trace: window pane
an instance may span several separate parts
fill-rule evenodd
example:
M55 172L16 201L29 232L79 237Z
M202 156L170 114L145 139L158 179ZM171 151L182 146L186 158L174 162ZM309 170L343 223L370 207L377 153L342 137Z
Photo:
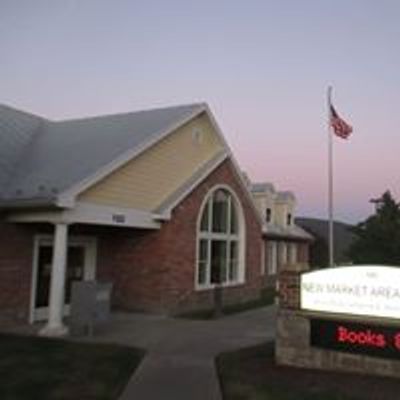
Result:
M232 196L231 198L231 217L230 215L231 220L230 233L233 234L237 234L238 232L238 226L237 215L235 206Z
M208 256L207 258L208 252L208 244L207 240L200 240L199 256L198 265L198 275L197 280L198 284L205 284L206 282L207 262Z
M230 249L229 270L229 281L237 281L238 279L238 244L235 240L230 243Z
M227 243L224 241L219 241L213 240L211 243L211 283L221 283L226 281L226 267L227 262L226 258L227 252L226 253L227 247Z
M267 248L268 268L267 267L268 274L273 275L277 273L277 247L276 242L268 242Z
M295 264L297 263L297 245L294 243L293 242L290 246L290 264L294 265Z
M266 208L266 213L265 218L267 223L271 222L271 218L272 214L271 208Z
M207 201L206 205L204 208L201 220L201 223L200 228L201 232L205 232L209 231L209 203L211 202Z
M280 263L279 261L280 266L283 266L287 264L288 260L287 247L286 243L281 242L279 248L280 246Z
M223 190L218 190L214 193L213 200L213 208L212 212L213 216L212 220L212 231L218 233L227 233L228 229L227 227L228 223L228 194Z

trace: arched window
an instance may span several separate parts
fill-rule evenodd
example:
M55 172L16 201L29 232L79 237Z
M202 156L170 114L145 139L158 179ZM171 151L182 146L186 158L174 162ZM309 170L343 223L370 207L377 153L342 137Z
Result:
M244 281L244 233L243 213L239 203L231 192L225 188L220 187L213 190L207 197L199 220L198 233L198 245L197 270L196 281L197 287L209 287L219 283L222 284L232 284Z

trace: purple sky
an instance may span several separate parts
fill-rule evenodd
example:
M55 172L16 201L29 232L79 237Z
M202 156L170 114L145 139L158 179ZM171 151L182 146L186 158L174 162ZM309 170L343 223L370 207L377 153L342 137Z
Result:
M327 171L326 89L330 83L334 88L333 99L338 112L355 128L349 141L335 139L335 216L340 220L354 222L364 218L374 210L368 200L389 189L400 200L400 114L398 110L400 102L400 1L342 0L209 1L59 0L0 0L0 102L54 119L118 112L201 101L208 102L240 164L253 180L273 182L279 190L294 190L298 200L298 215L326 217Z

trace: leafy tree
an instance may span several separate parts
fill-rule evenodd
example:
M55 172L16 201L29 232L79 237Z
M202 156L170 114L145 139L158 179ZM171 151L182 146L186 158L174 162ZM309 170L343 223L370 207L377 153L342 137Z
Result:
M349 249L349 255L355 264L371 264L396 265L400 266L400 203L396 203L391 194L390 191L386 191L381 198L372 201L376 206L375 213L362 222L355 226L352 230L358 237Z
M316 240L310 245L309 263L312 268L327 268L329 264L329 250L328 245L325 239L318 235L317 233L311 232Z

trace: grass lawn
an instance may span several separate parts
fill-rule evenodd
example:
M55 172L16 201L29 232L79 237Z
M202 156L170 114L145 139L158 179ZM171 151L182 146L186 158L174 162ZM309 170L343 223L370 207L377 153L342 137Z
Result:
M142 350L113 345L79 343L60 340L34 337L0 334L0 400L48 400L70 400L112 400L117 399L131 375L145 354Z
M218 356L216 363L223 393L224 400L354 400L392 400L400 398L400 380L387 378L313 370L276 366L274 362L274 352L273 343L265 343L265 344L231 353L225 353Z

